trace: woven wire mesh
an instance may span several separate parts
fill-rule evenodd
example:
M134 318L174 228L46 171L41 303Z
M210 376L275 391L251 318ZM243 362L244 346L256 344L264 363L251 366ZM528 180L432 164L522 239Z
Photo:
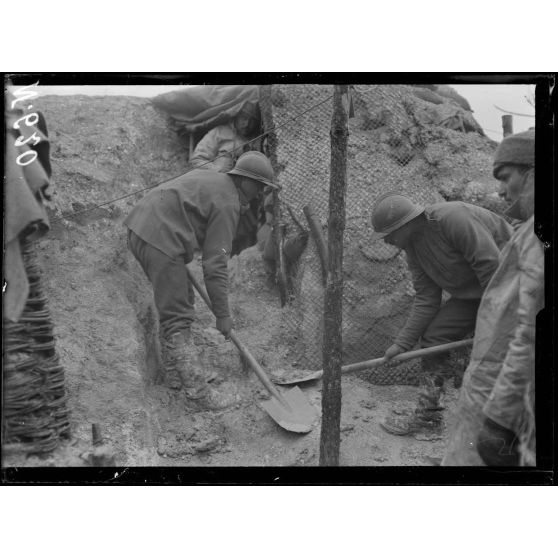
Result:
M41 272L37 263L32 242L24 239L21 243L22 254L30 288L29 294L22 314L18 322L3 321L3 388L2 425L2 447L5 452L45 453L54 450L58 445L61 437L69 435L70 427L66 402L64 370L56 355L53 325L41 284Z
M356 85L353 90L354 118L350 118L348 148L348 184L346 198L346 226L344 238L343 362L347 364L381 356L404 324L414 293L403 252L381 242L372 243L370 217L375 200L386 191L397 191L407 195L416 203L426 205L446 200L462 199L457 193L465 181L475 185L471 168L490 177L490 154L481 155L484 139L477 134L467 134L459 126L462 112L449 108L433 113L427 104L413 96L408 85ZM276 142L272 147L281 187L281 213L286 224L287 238L300 234L301 225L309 228L302 208L309 205L321 224L326 240L329 198L330 138L333 85L273 85L271 97L273 123L276 128ZM321 262L315 243L311 237L302 255L288 270L290 285L290 303L284 313L284 333L286 344L291 347L291 363L299 368L322 368L323 304L324 291ZM394 369L378 368L369 377L376 383L417 383L417 362L412 362ZM499 210L498 202L481 188L478 195L485 207ZM467 201L476 201L474 191Z

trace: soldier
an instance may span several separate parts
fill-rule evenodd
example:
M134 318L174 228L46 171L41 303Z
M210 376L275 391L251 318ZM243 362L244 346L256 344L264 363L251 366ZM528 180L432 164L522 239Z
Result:
M197 362L196 350L191 338L191 325L194 319L193 292L185 265L192 261L195 251L201 251L204 280L216 319L216 328L227 338L233 326L228 303L228 275L227 266L234 240L242 226L243 213L249 213L250 201L263 197L264 187L278 188L273 182L273 170L270 162L264 154L251 150L238 159L234 168L226 173L202 170L194 170L162 184L150 191L132 210L124 222L128 229L129 248L142 267L153 287L155 304L159 314L162 359L167 380L176 386L179 377L187 397L198 409L216 409L229 407L235 401L209 387L207 375Z
M372 222L375 232L374 237L405 251L416 294L406 323L384 355L387 362L397 355L412 348L419 341L422 348L459 340L473 332L479 303L483 292L497 267L500 251L511 235L512 229L503 218L486 209L462 202L443 202L424 207L415 204L406 196L396 193L387 193L378 199L373 209ZM423 372L422 385L416 409L410 417L389 416L381 425L387 432L397 435L408 435L420 429L439 426L442 419L440 400L445 378L448 374L448 356L425 357L422 362ZM442 291L452 296L442 305Z
M501 181L500 195L509 203L508 215L523 222L502 252L500 264L483 296L479 310L470 363L466 371L456 413L456 421L441 465L472 466L476 465L499 466L535 465L534 385L535 369L535 336L536 316L544 305L544 254L542 244L534 233L534 170L535 140L534 129L505 137L496 151L493 170L494 176Z
M259 134L260 120L260 114L258 104L247 100L236 115L233 122L217 126L208 132L198 143L190 159L191 165L207 170L213 170L221 172L226 172L233 168L236 160L244 151L253 150L259 150L260 142L253 139Z

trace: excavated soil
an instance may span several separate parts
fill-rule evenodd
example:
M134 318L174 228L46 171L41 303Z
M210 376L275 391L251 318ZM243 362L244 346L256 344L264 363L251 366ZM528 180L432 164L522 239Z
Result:
M49 456L4 455L3 466L81 466L90 464L91 424L98 423L114 451L116 466L309 466L318 464L320 429L319 419L310 433L301 436L281 429L258 404L268 396L253 372L244 366L232 343L224 341L213 327L214 320L199 298L196 305L199 318L193 335L206 366L215 373L214 383L239 397L239 405L222 412L193 413L180 393L160 383L156 320L149 283L126 247L123 218L140 194L76 216L60 218L60 211L75 211L131 193L181 173L185 166L185 147L166 127L165 119L145 100L121 97L43 97L38 102L48 123L52 146L53 178L57 193L51 212L52 229L37 245L57 341L57 348L65 373L73 436ZM343 377L340 465L383 466L434 465L442 456L446 430L435 436L396 437L386 434L378 424L390 410L409 411L413 406L418 388L411 386L378 386L369 382L366 372ZM254 246L230 261L231 307L238 335L268 373L294 366L284 334L284 314L293 310L281 308L277 291L271 283L258 250ZM304 394L320 415L321 382L300 386ZM456 390L450 387L444 399L449 412L455 403ZM199 261L194 263L195 272L200 273Z

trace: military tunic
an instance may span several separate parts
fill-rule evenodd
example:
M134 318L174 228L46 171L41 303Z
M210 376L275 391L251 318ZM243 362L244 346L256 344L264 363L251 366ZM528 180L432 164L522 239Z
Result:
M458 307L469 308L473 315L473 321L469 329L474 329L474 315L484 289L498 266L500 252L511 236L513 229L503 218L486 209L462 202L443 202L426 207L425 213L426 224L414 237L405 250L416 294L408 320L394 342L405 350L410 349L425 332L440 311L443 290L450 294L455 305L452 318L457 318ZM471 322L469 315L466 321Z
M165 255L175 274L193 259L195 251L201 251L205 284L217 318L229 317L228 294L228 273L227 266L240 218L241 206L238 192L231 176L213 171L194 170L162 184L152 190L140 200L123 222L135 235L149 246L152 250L134 250L137 258L140 251L143 255L140 262L148 275L147 269L154 269L148 260L156 258L158 262L165 262ZM172 304L172 297L164 296L165 304ZM157 281L160 289L164 288L164 281ZM183 279L187 283L185 268ZM167 264L157 263L159 267Z

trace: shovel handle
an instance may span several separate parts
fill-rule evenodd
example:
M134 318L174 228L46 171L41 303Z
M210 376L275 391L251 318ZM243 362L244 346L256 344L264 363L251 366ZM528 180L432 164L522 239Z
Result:
M230 331L230 338L236 346L241 354L247 361L262 383L269 393L280 400L285 406L290 407L287 402L273 384L254 357L240 340L239 340L234 331Z
M472 345L474 339L465 339L467 340L462 340L406 352L398 355L391 359L390 363L396 364L416 358L428 356ZM379 358L343 366L341 368L342 373L358 371L376 367L385 363L385 357Z
M236 346L241 354L247 361L269 393L273 396L280 400L282 404L289 408L290 407L285 399L275 387L254 357L236 335L234 331L230 331L230 338ZM210 310L213 312L211 302L207 293L202 287L189 268L186 266L189 279Z

